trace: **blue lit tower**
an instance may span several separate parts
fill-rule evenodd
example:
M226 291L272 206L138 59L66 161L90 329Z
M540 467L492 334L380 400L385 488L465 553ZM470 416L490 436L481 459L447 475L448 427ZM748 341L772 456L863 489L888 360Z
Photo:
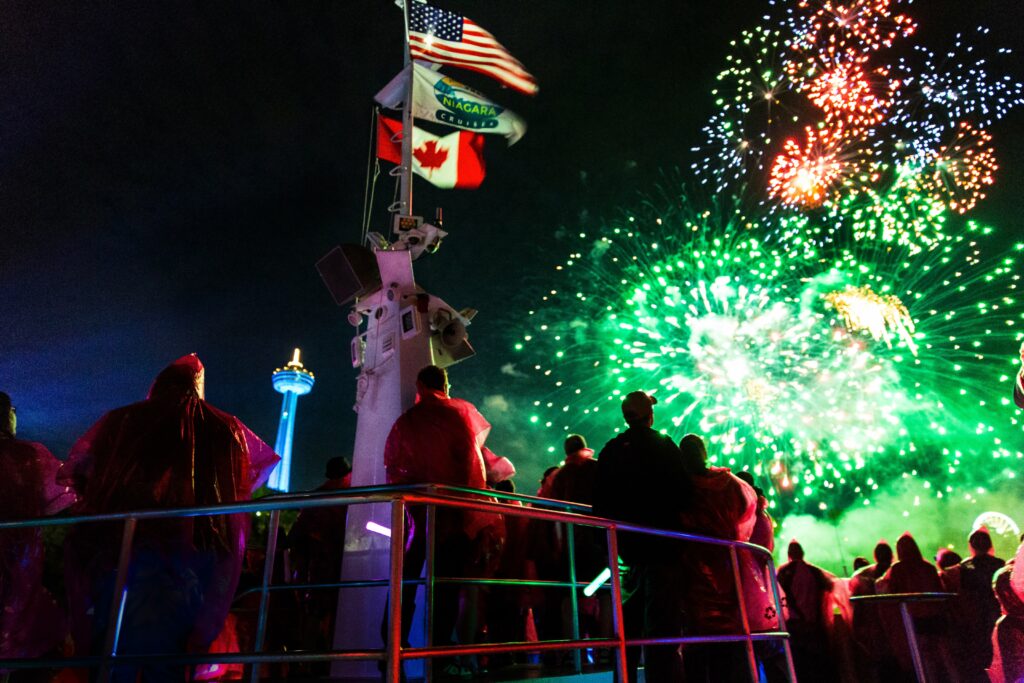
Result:
M271 474L267 483L269 488L288 493L290 486L290 473L292 461L292 448L296 409L298 397L311 391L315 382L313 373L305 368L300 360L300 349L296 348L292 359L285 367L275 370L272 379L274 389L284 395L277 437L274 450L282 458Z

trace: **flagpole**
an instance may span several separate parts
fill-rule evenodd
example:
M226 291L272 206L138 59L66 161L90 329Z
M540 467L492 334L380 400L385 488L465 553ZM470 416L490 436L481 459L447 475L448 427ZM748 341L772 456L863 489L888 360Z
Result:
M412 215L412 162L414 121L413 112L413 72L409 39L409 3L415 0L404 0L402 4L403 8L405 42L404 59L406 70L406 79L405 97L403 111L402 160L402 172L400 178L400 194L399 211L400 215Z

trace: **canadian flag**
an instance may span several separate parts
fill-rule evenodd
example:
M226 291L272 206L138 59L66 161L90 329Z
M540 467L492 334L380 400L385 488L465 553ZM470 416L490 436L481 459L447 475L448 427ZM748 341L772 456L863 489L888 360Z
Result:
M485 176L485 164L482 154L484 142L484 135L466 131L459 131L440 137L414 127L413 136L413 171L434 185L446 189L475 189L481 184ZM378 115L377 122L377 155L379 159L401 165L402 122Z

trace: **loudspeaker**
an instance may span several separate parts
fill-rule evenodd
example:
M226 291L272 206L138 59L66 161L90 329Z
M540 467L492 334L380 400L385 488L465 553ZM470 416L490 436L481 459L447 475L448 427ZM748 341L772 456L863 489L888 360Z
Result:
M355 299L369 294L381 285L381 279L376 259L372 251L358 244L343 244L333 249L316 263L316 267L325 285L338 305L343 306Z

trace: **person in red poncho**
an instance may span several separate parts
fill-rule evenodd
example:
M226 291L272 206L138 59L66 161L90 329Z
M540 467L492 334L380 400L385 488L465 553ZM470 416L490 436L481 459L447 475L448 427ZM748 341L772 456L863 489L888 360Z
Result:
M427 365L417 376L417 402L397 419L385 441L384 460L388 484L443 484L479 489L487 488L487 469L482 448L491 426L470 402L448 397L448 379L444 368ZM436 514L435 574L440 577L489 577L495 573L504 541L504 523L499 514L439 507ZM472 643L475 637L478 617L478 587L461 588L457 585L441 583L435 589L433 641L435 645L451 644L457 626L459 643ZM420 576L426 556L426 509L420 506L409 508L410 532L404 565L405 578L414 580ZM407 640L414 610L416 586L412 585L403 592L403 643ZM470 674L469 667L449 663L446 667L458 669L460 674Z
M75 445L57 480L73 487L79 498L75 514L92 514L207 505L248 500L280 458L237 419L205 402L205 368L194 354L180 358L157 375L146 400L107 412ZM249 516L236 514L142 521L138 525L132 547L118 652L122 654L194 651L205 652L221 631L240 575ZM97 653L102 646L108 622L123 523L79 524L66 539L66 584L77 654ZM181 683L186 670L177 664L116 667L112 677L117 681L163 681Z
M993 589L1001 609L1001 613L991 637L994 654L989 670L989 675L993 683L1016 683L1024 678L1024 541L1019 546L1014 557L995 573L993 580Z
M692 533L733 541L748 541L757 521L757 495L750 485L731 473L728 468L709 466L706 446L700 435L688 434L681 439L679 446L684 466L692 487L693 495L691 506L680 515L683 528ZM686 601L687 631L689 635L712 635L742 632L742 628L733 567L727 550L720 546L697 544L688 547L684 563L686 570ZM686 645L683 651L687 680L716 681L743 680L746 660L739 644L715 645ZM762 623L753 621L753 611L748 608L748 619L752 628L760 628Z
M34 658L55 651L65 639L67 628L66 619L43 584L44 552L42 533L40 528L0 530L0 658ZM0 521L36 518L55 514L75 501L70 489L58 485L54 479L61 463L41 444L16 439L16 411L7 393L0 392L0 477Z
M915 540L909 532L905 532L896 543L897 560L876 584L877 593L901 594L905 593L942 592L944 588L935 565L925 560ZM916 603L909 606L909 611L913 618L914 627L921 657L929 680L943 680L943 674L958 671L948 649L947 638L947 626L944 606L938 603ZM894 604L884 605L883 618L888 635L888 639L896 658L896 664L906 675L913 674L912 657L898 609Z

